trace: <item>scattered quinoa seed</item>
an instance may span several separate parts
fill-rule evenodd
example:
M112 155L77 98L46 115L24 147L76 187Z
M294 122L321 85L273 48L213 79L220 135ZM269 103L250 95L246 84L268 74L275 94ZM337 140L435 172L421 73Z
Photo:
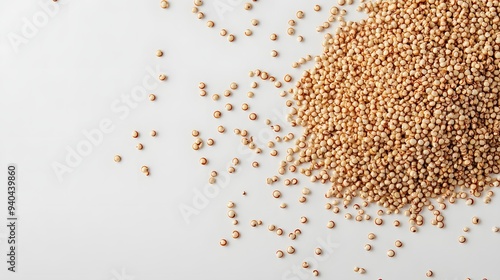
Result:
M276 252L276 257L279 258L283 258L284 256L284 255L283 251L279 250L277 251Z
M327 228L331 228L330 229L335 227L335 222L333 221L329 221L327 224Z
M202 165L206 165L208 162L209 161L205 158L204 157L200 158L200 164Z
M366 251L371 251L372 247L370 244L365 244L364 248L365 248Z
M394 257L395 255L395 251L393 250L388 250L387 255L390 257Z
M273 193L273 197L275 198L279 198L281 196L281 192L277 190L276 189Z

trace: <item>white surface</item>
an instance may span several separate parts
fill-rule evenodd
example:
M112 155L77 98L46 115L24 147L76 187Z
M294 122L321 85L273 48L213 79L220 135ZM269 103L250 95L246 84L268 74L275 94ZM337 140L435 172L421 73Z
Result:
M192 1L172 0L169 10L160 9L158 1L88 1L59 0L60 10L15 52L8 39L9 33L21 34L25 17L29 21L42 10L39 4L51 1L1 1L0 6L0 174L4 174L8 163L17 163L19 170L19 273L6 272L6 227L0 226L0 279L100 280L205 279L312 279L311 269L292 272L304 259L313 257L318 242L331 242L333 252L317 263L322 279L424 279L427 269L433 270L437 279L500 279L497 258L500 234L491 232L491 226L500 226L498 212L500 205L495 196L491 205L465 206L463 201L445 211L447 229L441 230L426 224L418 234L410 234L407 220L401 216L386 217L384 226L343 220L346 209L336 216L324 210L324 193L328 186L308 183L308 178L298 175L300 186L285 188L281 183L269 188L264 179L275 174L280 158L270 159L267 150L256 158L262 165L257 170L250 167L254 154L248 154L232 131L236 127L249 130L254 135L271 131L263 124L266 117L281 123L285 130L300 134L300 129L292 129L278 118L286 112L285 101L269 83L261 82L254 99L245 98L252 79L247 76L249 70L260 68L280 78L288 72L297 79L305 68L291 69L291 63L308 54L315 55L321 52L322 34L315 32L315 27L327 19L331 1L257 1L251 11L243 10L244 1L206 0L202 9L208 17L201 22L191 13ZM74 149L85 140L82 130L95 130L105 118L112 122L113 128L82 162L59 181L52 167L55 162L64 163L68 147ZM127 97L157 66L170 78L156 87L157 102L142 101L127 115L112 108L112 104L123 109L122 96ZM179 211L181 205L193 206L196 191L205 190L210 170L216 170L229 181L187 223ZM231 97L217 102L199 96L197 84L205 81L209 93L222 93L234 80L241 86ZM216 146L196 152L191 149L191 129L199 129L203 138L214 137ZM287 23L299 8L307 14L296 26L296 34L306 37L302 44L286 34ZM294 241L271 233L266 228L272 222L288 231L300 227L304 233ZM226 215L227 200L234 200L240 224L234 227ZM215 2L238 3L221 18L213 9ZM240 108L241 102L248 102L252 112L258 113L260 121L251 123ZM217 121L211 117L213 110L222 109L227 101L236 108ZM302 186L310 187L313 193L306 204L300 206L297 200ZM227 177L225 169L235 155L242 161L235 174ZM0 193L0 221L3 226L6 216L6 187ZM277 249L285 250L291 244L297 249L297 253L278 260L274 254ZM385 255L398 238L405 244L391 260ZM217 34L222 27L235 34L238 40L231 44ZM130 138L131 130L139 130L145 149L139 152L134 147L138 141ZM363 250L369 231L377 234L371 253ZM464 226L470 226L467 245L456 242ZM273 188L282 189L284 198L280 201L271 198ZM143 164L151 167L151 177L145 177L138 170ZM263 219L264 227L249 227L250 219ZM201 167L197 161L203 155L210 160L209 166ZM242 235L239 240L230 239L232 229L238 229ZM220 122L228 129L224 136L215 131ZM224 249L218 245L220 238L227 238L231 244ZM366 267L366 275L354 273L353 266ZM337 225L334 230L327 230L326 221L334 219ZM204 25L207 19L215 20L216 28L210 29ZM112 161L114 154L122 154L123 160L119 165ZM480 226L470 224L474 214L482 219ZM299 217L305 214L311 222L300 226ZM250 25L251 18L258 18L262 24L255 28ZM277 207L282 200L291 205L286 211ZM255 31L252 37L242 35L246 27ZM393 228L392 221L397 218L402 222L401 228ZM312 11L316 2L324 7L320 13ZM280 34L277 42L269 41L270 33ZM157 48L165 51L164 58L154 56ZM148 137L151 129L158 130L158 138ZM269 56L272 49L279 50L279 58ZM371 205L369 211L374 217L377 208ZM281 155L285 154L286 145L280 145Z

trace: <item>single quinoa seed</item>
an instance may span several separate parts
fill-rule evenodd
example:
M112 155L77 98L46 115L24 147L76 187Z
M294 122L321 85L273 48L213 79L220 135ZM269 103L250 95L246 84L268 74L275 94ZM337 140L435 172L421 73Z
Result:
M205 158L204 157L200 158L200 164L202 165L206 165L208 162L209 161Z
M460 244L461 243L465 243L466 242L466 238L463 236L459 236L458 240Z
M279 258L283 258L284 256L284 255L283 251L279 250L277 251L276 252L276 257Z
M395 251L393 250L388 250L387 253L388 257L392 257L391 258L395 256Z
M372 247L370 244L365 244L364 248L365 248L366 251L371 251Z

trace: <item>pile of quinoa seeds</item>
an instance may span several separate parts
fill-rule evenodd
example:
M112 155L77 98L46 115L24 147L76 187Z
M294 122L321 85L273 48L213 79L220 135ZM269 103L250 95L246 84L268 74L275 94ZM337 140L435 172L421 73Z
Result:
M360 197L367 203L375 203L386 208L388 213L398 213L403 209L413 225L423 225L423 217L419 214L426 207L433 209L432 201L437 201L444 210L446 200L452 203L457 199L466 199L470 205L489 188L499 183L489 175L500 171L500 148L498 135L500 128L499 87L500 44L499 27L500 1L414 0L381 1L361 3L360 8L369 14L368 19L357 22L349 22L335 34L327 34L322 55L315 58L315 67L305 72L293 91L295 106L292 112L292 124L304 127L304 134L297 141L290 164L303 167L298 170L315 181L332 185L326 194L327 198L341 198L346 206L356 197Z
M442 210L459 199L472 206L479 197L489 204L494 194L491 188L499 186L499 181L489 175L500 173L500 145L498 135L500 130L499 85L500 70L499 1L473 0L378 0L371 2L360 1L358 11L367 12L368 18L359 22L345 22L346 11L342 6L354 4L352 0L339 0L329 10L329 18L315 31L325 33L323 54L314 58L315 65L293 84L295 78L288 73L282 79L259 68L248 73L254 79L247 94L247 101L241 104L229 103L231 95L244 88L233 81L223 94L208 94L208 84L199 82L200 96L225 105L212 113L215 120L239 110L247 114L250 122L261 122L252 102L260 83L272 83L284 98L294 96L284 104L292 109L288 118L291 127L303 127L303 134L299 137L287 132L285 125L264 121L274 133L281 133L264 146L254 142L252 133L241 127L233 129L234 134L241 137L241 143L256 153L258 158L284 156L276 175L265 179L273 198L280 201L279 208L286 209L289 205L282 201L287 188L272 187L277 183L289 187L300 185L298 173L327 186L325 210L344 215L346 220L371 221L377 226L384 225L383 215L403 213L408 216L411 233L425 222L421 210L428 209L434 216L430 223L440 228L445 228ZM291 228L255 219L246 224L255 229L265 225L269 231L281 238L289 238L292 245L306 228ZM193 129L194 142L191 149L203 152L203 147L217 146L218 137L202 139L199 131ZM289 21L285 36L296 36L295 28L309 11L299 11ZM240 224L236 202L228 201L227 216L236 228ZM394 240L394 246L385 250L388 258L395 258L404 246L402 240ZM230 246L230 240L241 238L242 232L236 229L218 242L223 247ZM226 171L231 174L236 173L241 166L249 163L235 157ZM276 257L280 259L298 252L291 246L277 248ZM194 0L193 11L201 21L205 19L202 0ZM297 202L304 204L315 190L303 186ZM303 262L301 267L315 276L321 275L316 264ZM370 232L364 250L373 251L376 235ZM313 56L307 55L291 65L298 68L313 60ZM469 229L467 225L457 239L458 244L467 243ZM221 171L211 170L208 182L215 185ZM364 209L372 204L378 204L377 216L373 217ZM220 137L229 132L224 125L218 125L216 135ZM278 155L279 145L290 143L285 155ZM333 230L336 226L335 220L325 221L326 228ZM355 266L354 273L367 274L367 268ZM210 167L210 160L201 156L199 164ZM394 221L384 223L399 227L404 224L394 217ZM307 216L300 216L300 227L310 221ZM329 33L333 22L339 22L337 32ZM313 248L314 255L321 255L326 248ZM275 42L281 36L273 32L268 38ZM421 276L434 277L435 273L429 269ZM480 218L473 216L472 225L480 224ZM322 6L314 5L312 12L321 12ZM280 52L272 49L270 57L276 58ZM206 26L212 28L217 24L209 19ZM253 6L249 1L244 7L249 12ZM259 161L252 161L251 166L259 169ZM354 215L340 209L355 209ZM492 232L499 233L500 228L494 225ZM246 29L245 36L251 36L252 30ZM299 35L296 40L301 43L305 37ZM230 34L222 28L220 36ZM253 18L252 27L260 24ZM227 39L232 44L235 35Z

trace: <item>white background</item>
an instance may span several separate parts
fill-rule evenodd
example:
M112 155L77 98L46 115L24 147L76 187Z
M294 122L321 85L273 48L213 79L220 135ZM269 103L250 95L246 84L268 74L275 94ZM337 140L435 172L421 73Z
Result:
M460 201L446 210L446 228L441 230L429 225L430 215L426 212L427 223L416 235L409 232L409 225L404 216L387 216L383 226L343 219L345 213L357 214L351 207L337 215L324 210L326 185L308 183L309 179L297 174L300 186L266 185L265 178L275 175L281 157L271 158L267 148L258 156L241 149L240 138L232 133L233 128L248 129L262 148L270 131L263 121L267 118L300 136L300 128L290 128L282 118L288 110L277 89L267 82L260 82L253 99L245 97L251 82L248 71L260 68L279 78L290 72L296 81L312 63L292 70L291 63L308 54L321 54L323 35L314 29L328 18L329 1L257 1L250 12L243 9L244 1L206 0L202 9L207 17L200 21L191 12L192 0L172 0L170 9L161 9L158 1L135 1L59 0L58 9L49 15L42 7L48 0L11 1L0 0L0 169L5 184L7 164L16 163L19 171L18 208L18 274L6 272L7 232L5 225L0 227L0 279L101 280L202 279L312 279L311 270L319 269L322 279L424 279L427 269L433 270L437 279L500 279L497 261L500 235L491 231L492 226L500 226L497 198L488 206L479 201L471 208ZM87 155L59 180L53 168L54 163L66 164L68 149L74 150L86 140L83 131L95 131L102 120L111 122L113 131L105 134ZM147 69L157 69L169 76L166 82L155 81L157 101L140 100L134 109L122 102L150 75ZM197 85L203 80L209 94L222 93L233 81L241 85L230 97L214 102L208 97L200 97ZM293 271L304 259L314 257L314 248L325 243L332 247L311 269ZM192 150L191 129L200 129L202 139L213 137L217 145L196 152ZM286 34L287 23L300 8L307 16L296 25L296 34L306 37L303 43ZM294 241L267 231L267 225L273 223L288 231L300 227L303 233ZM235 201L239 225L233 226L226 214L226 202ZM0 191L0 222L6 224L6 184ZM278 260L274 252L290 245L296 247L297 253ZM306 186L313 190L308 202L302 205L297 202L301 188ZM385 255L397 238L405 244L392 259ZM199 194L209 189L216 191L201 205L192 204ZM226 170L233 156L242 160L235 173L228 176ZM206 187L210 170L219 171L218 186ZM45 18L49 20L38 24L33 34L22 34L28 24ZM218 34L222 27L238 37L233 44ZM183 206L193 207L198 213L185 219L179 209ZM231 7L220 16L215 12L214 3ZM251 228L248 222L253 219L263 219L264 226ZM282 189L283 197L278 202L271 195L273 189ZM150 166L151 176L146 177L138 171L142 165ZM337 227L330 231L325 225L330 218L336 221ZM240 230L241 238L234 241L230 236L233 229ZM352 271L355 265L367 269L365 276ZM249 111L258 113L259 121L249 122ZM223 110L223 118L214 120L212 111ZM228 102L234 105L234 112L226 112L222 107ZM203 156L210 160L207 166L199 166L198 159ZM476 215L482 219L480 225L471 225L471 218ZM10 43L14 35L25 39L18 45ZM218 244L221 237L229 240L229 246L223 248ZM226 135L216 133L219 124L226 126ZM124 160L118 164L112 161L115 154L121 154ZM252 109L245 113L239 107L246 101ZM283 156L291 142L278 145ZM304 226L298 222L303 214L311 221ZM205 24L208 19L215 21L216 27L210 30ZM368 242L368 232L377 233L377 240ZM268 39L271 32L280 35L276 43ZM133 129L142 133L138 140L130 137ZM247 27L255 32L250 38L242 34ZM324 7L320 13L312 11L316 2ZM261 21L258 27L249 25L252 17ZM463 233L469 240L460 245L457 240ZM378 207L371 206L366 210L374 217ZM157 49L165 50L162 59L154 56ZM363 250L365 242L373 245L371 253ZM271 49L279 50L279 58L271 58ZM134 146L140 141L146 148L138 152ZM151 129L159 131L156 139L148 136ZM402 222L400 229L392 226L394 218ZM254 159L262 166L255 170L250 165ZM283 210L277 206L286 201L290 208ZM461 231L466 225L472 229L466 235ZM348 19L361 18L350 11ZM116 108L129 109L127 116Z

